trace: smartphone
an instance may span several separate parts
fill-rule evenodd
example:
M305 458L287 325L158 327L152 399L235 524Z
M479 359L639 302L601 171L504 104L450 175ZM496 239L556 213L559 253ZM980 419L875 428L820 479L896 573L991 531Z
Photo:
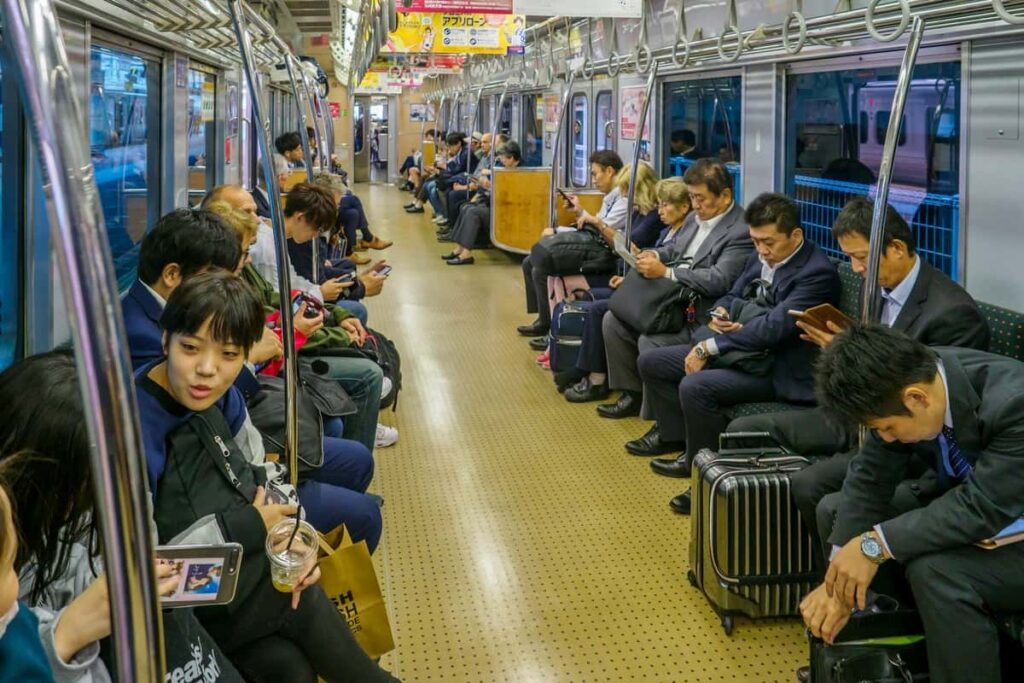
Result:
M567 193L561 188L556 188L558 193L562 196L566 203L571 207L575 208L575 203Z
M388 265L385 265L378 270L374 271L379 277L388 277L388 276L392 269L392 266Z
M322 312L322 307L320 303L311 297L301 293L292 298L292 314L296 315L300 309L303 302L307 303L307 307L304 316L305 318L312 319L320 317Z
M383 261L379 261L370 268L370 272L379 273L383 268L388 267L390 270L390 267L386 266L386 262L382 260Z
M355 273L346 273L336 278L336 281L341 282L349 282L355 279Z
M725 322L730 322L730 317L728 312L721 312L716 308L708 311L709 316L714 319Z
M213 545L158 546L155 552L158 559L175 564L179 575L179 584L174 593L160 598L163 608L189 607L228 604L234 599L239 575L243 549L237 542Z

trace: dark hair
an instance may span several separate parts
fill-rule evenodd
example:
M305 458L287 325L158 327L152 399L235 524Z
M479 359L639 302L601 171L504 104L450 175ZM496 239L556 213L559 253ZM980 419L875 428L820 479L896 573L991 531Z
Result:
M206 210L175 209L161 218L150 232L145 235L140 250L138 266L138 278L149 286L157 282L166 266L175 262L180 268L183 279L207 268L235 269L241 257L241 248L236 234L214 214Z
M457 144L461 145L464 144L465 134L460 132L452 132L448 133L445 139L447 145L451 146Z
M301 146L301 138L297 132L286 132L275 139L275 147L278 153L283 154Z
M623 162L619 155L614 150L597 150L590 155L588 162L591 164L596 164L605 168L612 168L617 174L623 167Z
M795 201L785 195L777 193L763 193L754 199L746 209L744 219L750 227L758 228L770 225L775 225L778 231L788 236L792 234L795 229L800 227L800 213L799 208Z
M499 144L504 144L510 141L509 135L505 133L498 133L497 140Z
M210 319L210 333L217 342L240 346L246 354L262 338L264 319L263 308L250 286L230 272L219 271L200 274L188 279L171 294L160 318L160 326L168 335L179 334L194 334Z
M15 561L18 570L31 561L36 569L28 603L37 604L43 600L50 586L68 573L74 543L81 543L88 548L91 556L99 553L98 523L95 516L90 463L90 443L74 360L70 352L56 351L28 357L0 373L0 479L10 498L20 541Z
M309 140L311 144L315 144L315 139L316 139L314 127L310 126L306 126L307 139ZM300 137L300 145L301 143L301 135Z
M696 146L696 135L692 130L686 129L673 131L670 138L671 142L681 142L686 145L691 146Z
M849 201L838 215L832 227L832 235L837 238L848 235L855 234L861 236L869 242L874 208L874 203L863 197L857 197ZM906 244L909 252L914 253L916 249L916 240L912 231L904 219L892 206L887 204L884 228L884 239L883 246L887 247L896 239L900 240Z
M333 228L337 220L337 205L331 192L322 186L308 183L298 183L286 195L284 211L284 216L289 217L297 213L302 213L310 224L319 232L327 232Z
M873 419L910 414L902 401L901 394L903 389L911 384L934 381L937 371L937 361L934 352L922 343L882 325L865 326L858 324L837 335L821 354L815 369L815 381L818 400L824 410L839 421L852 426L864 424Z
M518 144L514 141L509 141L502 144L500 148L498 148L497 153L500 157L502 155L509 156L515 159L517 163L522 161L522 157L521 150Z
M733 180L724 163L715 158L702 158L694 162L684 173L683 180L687 185L706 185L709 191L716 195L720 195L726 190L733 191Z

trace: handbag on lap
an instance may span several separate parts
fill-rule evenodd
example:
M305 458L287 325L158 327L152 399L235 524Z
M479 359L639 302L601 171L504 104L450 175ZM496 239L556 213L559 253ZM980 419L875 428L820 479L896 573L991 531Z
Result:
M558 233L542 238L538 245L547 252L552 265L551 275L605 274L615 272L617 257L610 246L593 227L589 225L579 231L575 229Z
M648 335L680 332L687 326L696 322L698 294L681 283L665 278L647 279L635 270L630 270L612 295L609 304L609 310L623 323L642 334Z

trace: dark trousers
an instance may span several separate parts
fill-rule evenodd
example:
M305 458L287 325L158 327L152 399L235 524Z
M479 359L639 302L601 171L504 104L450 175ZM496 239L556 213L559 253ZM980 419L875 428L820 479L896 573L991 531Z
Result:
M363 205L359 197L353 194L347 194L340 199L339 210L346 210L351 209L356 212L355 226L362 234L362 238L367 241L372 241L374 237L369 228L368 221Z
M485 203L463 203L451 234L452 240L460 246L466 249L473 249L479 247L481 243L481 233L488 234L490 222L490 207Z
M523 261L524 282L526 293L527 312L537 314L539 320L543 326L549 327L551 321L547 290L547 279L550 273L552 266L548 252L535 244L530 253Z
M855 448L857 444L857 434L838 425L819 407L807 409L747 416L734 419L728 426L729 432L766 432L780 445L795 453L806 456L826 456Z
M606 298L600 298L591 305L585 320L579 357L577 363L577 367L584 372L604 373L608 370L602 326L604 315L608 310L611 290L591 290L597 299L605 291L609 292Z
M723 408L740 403L770 401L774 399L775 393L771 377L760 377L730 369L705 369L691 375L685 375L684 361L692 346L684 345L651 349L641 353L638 359L638 369L644 386L645 398L657 422L662 439L666 441L687 441L686 454L692 458L701 448L717 448L719 434L727 428L728 420Z
M450 190L447 194L447 210L446 217L451 225L458 218L460 208L468 201L469 195L468 190Z

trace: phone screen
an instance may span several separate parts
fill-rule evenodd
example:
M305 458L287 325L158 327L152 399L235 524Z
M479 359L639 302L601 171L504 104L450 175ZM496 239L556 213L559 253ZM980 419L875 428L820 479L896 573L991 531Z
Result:
M219 592L225 564L224 558L212 557L208 558L195 558L187 560L170 560L176 567L180 576L180 582L178 588L172 595L162 598L163 602L169 603L184 602L215 602Z
M377 271L376 271L379 276L384 277L388 276L392 269L391 265L385 265Z
M243 547L236 543L206 546L175 546L157 547L156 554L162 563L174 565L179 581L173 593L161 597L161 602L167 607L178 607L207 604L225 604L231 601L235 594Z

